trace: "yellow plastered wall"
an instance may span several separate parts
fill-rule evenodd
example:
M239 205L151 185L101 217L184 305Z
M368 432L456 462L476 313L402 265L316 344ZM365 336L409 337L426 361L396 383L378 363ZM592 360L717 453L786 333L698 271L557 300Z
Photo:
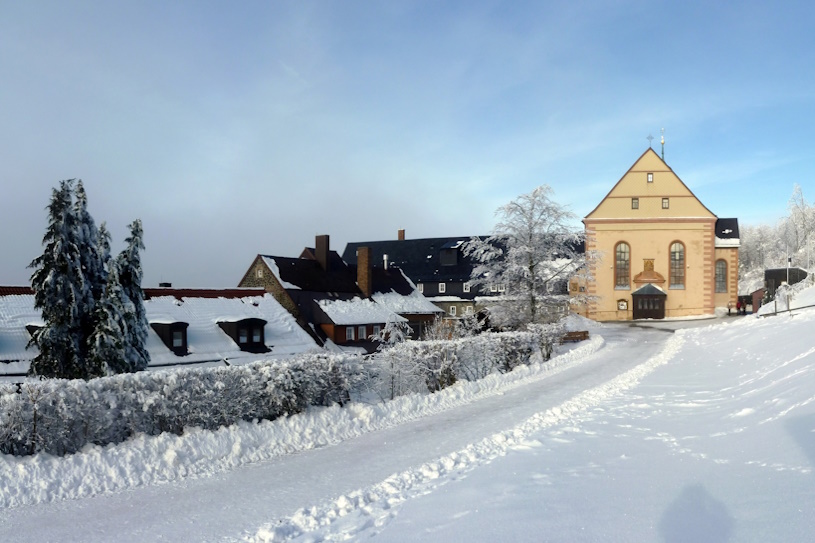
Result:
M633 306L631 294L642 285L634 284L634 278L644 270L645 259L653 259L655 272L663 276L666 282L654 285L667 292L665 317L676 317L714 313L713 282L714 230L715 220L671 222L593 222L586 220L586 227L594 232L590 248L599 251L600 256L593 266L593 280L589 286L589 294L596 297L589 310L589 316L597 320L629 320L633 318ZM670 288L670 245L678 240L685 245L685 288ZM630 271L629 286L626 290L615 286L615 248L619 242L626 242L630 248ZM618 303L621 299L627 301L628 311L618 310Z

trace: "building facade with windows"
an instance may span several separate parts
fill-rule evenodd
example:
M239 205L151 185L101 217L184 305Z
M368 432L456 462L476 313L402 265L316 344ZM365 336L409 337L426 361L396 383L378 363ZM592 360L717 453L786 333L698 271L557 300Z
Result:
M649 148L622 177L595 209L584 218L587 251L593 251L596 256L590 263L590 277L584 287L593 300L581 312L595 320L622 320L709 315L714 314L717 307L735 306L738 292L738 259L739 237L737 218L721 219L708 210L653 149Z

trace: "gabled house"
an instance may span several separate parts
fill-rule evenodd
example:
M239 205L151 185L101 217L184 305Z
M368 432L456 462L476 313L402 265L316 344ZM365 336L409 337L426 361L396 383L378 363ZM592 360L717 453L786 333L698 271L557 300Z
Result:
M348 243L341 258L352 265L356 264L358 248L365 247L370 248L370 258L386 268L398 267L416 286L418 291L437 306L449 317L459 317L475 314L480 308L476 302L476 297L503 294L504 289L503 285L491 285L486 292L471 288L469 282L475 263L462 252L461 247L471 236L412 239L405 239L405 230L399 229L396 240L358 242Z
M150 328L146 346L151 359L148 369L153 369L184 365L207 366L244 364L263 359L286 357L316 348L315 341L297 325L290 314L262 289L194 289L146 288L144 304ZM33 330L44 325L39 310L34 308L33 291L27 287L0 287L0 377L19 379L27 373L31 361L37 354L36 348L27 348Z
M369 337L376 334L389 322L407 322L414 331L414 337L419 337L424 327L442 312L423 297L412 283L399 269L373 265L369 249L362 247L355 254L354 265L350 265L329 247L329 236L321 235L316 238L315 247L304 249L299 258L281 257L261 254L257 256L239 283L240 287L261 287L274 296L282 306L288 309L302 327L320 344L328 346L336 345L345 348L361 348L370 352L378 346Z
M706 207L699 200L652 148L644 152L598 205L584 219L587 251L596 251L598 258L590 263L590 277L586 285L574 282L572 287L584 287L594 300L584 309L588 317L599 320L621 320L709 315L714 314L716 308L735 307L738 293L738 261L739 238L738 221L734 218L719 218Z

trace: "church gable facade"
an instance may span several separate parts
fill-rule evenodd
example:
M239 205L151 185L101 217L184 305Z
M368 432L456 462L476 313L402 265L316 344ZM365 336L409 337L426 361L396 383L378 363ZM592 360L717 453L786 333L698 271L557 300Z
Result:
M738 227L736 219L720 219L705 207L653 149L649 148L624 175L595 209L584 218L586 233L586 249L597 255L590 265L590 278L585 288L593 301L585 309L586 316L598 320L627 320L643 318L681 317L714 314L716 307L736 306L738 287Z

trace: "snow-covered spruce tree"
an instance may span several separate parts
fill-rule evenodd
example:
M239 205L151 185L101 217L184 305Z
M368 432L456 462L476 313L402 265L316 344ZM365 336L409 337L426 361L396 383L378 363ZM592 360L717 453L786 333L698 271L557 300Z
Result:
M476 261L470 283L485 292L493 284L503 295L489 298L490 318L495 325L518 329L527 324L557 321L557 308L568 302L565 285L569 277L585 263L582 250L583 233L570 225L576 217L563 206L551 200L552 190L548 185L543 185L521 196L496 210L499 220L491 236L485 240L473 238L463 245L464 253Z
M94 333L94 313L105 288L107 275L106 266L107 262L101 253L105 250L105 243L107 243L109 253L109 240L100 240L99 233L94 220L87 208L87 196L82 181L78 179L75 190L74 213L76 219L77 241L80 251L80 262L82 273L82 291L76 300L80 331L80 335L83 340L81 346L83 350L83 358L87 361L89 356L87 339ZM99 368L94 367L89 370L91 375L96 376Z
M35 331L29 344L38 347L39 353L32 361L29 373L36 376L62 378L88 378L96 376L86 365L86 338L83 334L83 325L90 317L94 304L82 265L84 248L73 201L74 180L63 180L58 189L53 189L48 211L48 226L43 239L44 250L41 256L34 259L29 266L34 269L31 278L36 308L41 309L44 326Z
M93 330L88 340L88 365L97 374L123 373L130 371L130 365L125 356L123 341L126 336L126 331L124 323L124 308L122 288L119 282L119 277L116 260L111 260L107 271L108 275L106 284L96 305L93 315Z
M148 322L144 304L143 292L141 287L142 277L140 250L144 250L142 222L138 219L129 225L130 235L126 240L127 246L116 258L124 306L123 320L124 330L123 346L125 353L125 358L128 362L129 371L142 371L149 365L150 357L145 345L148 337Z

